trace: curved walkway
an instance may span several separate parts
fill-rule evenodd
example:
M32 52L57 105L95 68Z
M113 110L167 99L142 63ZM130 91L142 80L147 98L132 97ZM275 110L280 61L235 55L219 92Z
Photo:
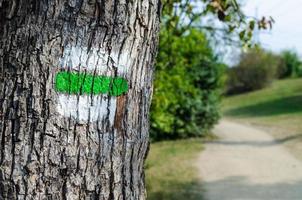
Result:
M203 183L203 189L205 189L205 199L208 200L302 200L302 162L293 157L282 145L282 140L278 141L274 140L268 133L251 127L224 120L214 129L214 133L220 138L216 141L207 143L205 151L203 151L198 160L198 166Z

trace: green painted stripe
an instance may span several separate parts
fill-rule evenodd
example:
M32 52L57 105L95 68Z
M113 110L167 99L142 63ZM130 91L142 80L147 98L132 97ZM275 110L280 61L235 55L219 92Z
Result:
M74 94L95 94L93 95L102 94L107 94L111 96L119 96L126 93L128 90L128 85L127 81L123 78L119 77L97 76L91 74L72 72L59 72L56 76L55 83L55 87L56 91L63 93Z

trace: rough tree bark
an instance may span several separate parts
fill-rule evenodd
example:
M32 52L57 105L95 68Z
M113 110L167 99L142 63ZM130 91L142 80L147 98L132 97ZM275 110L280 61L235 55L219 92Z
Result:
M0 199L141 199L145 199L144 162L148 147L148 115L152 92L153 64L157 49L160 5L159 0L0 0L0 195ZM61 72L94 76L121 77L128 83L127 92L119 96L101 89L103 83L98 83L102 93L79 93L63 92L56 89L57 81L56 76Z

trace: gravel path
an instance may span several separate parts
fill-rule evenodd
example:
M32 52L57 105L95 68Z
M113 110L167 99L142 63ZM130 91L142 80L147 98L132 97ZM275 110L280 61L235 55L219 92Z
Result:
M293 157L282 144L277 142L267 133L251 127L224 120L215 128L214 133L220 138L216 141L207 143L205 151L203 151L198 160L198 166L203 183L203 189L205 189L205 199L208 200L302 200L302 162Z

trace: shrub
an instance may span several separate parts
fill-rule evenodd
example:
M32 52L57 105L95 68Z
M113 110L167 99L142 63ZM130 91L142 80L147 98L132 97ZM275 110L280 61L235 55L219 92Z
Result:
M241 55L239 64L236 66L228 70L227 93L230 94L234 94L246 92L255 90L263 88L270 84L277 76L278 68L280 64L280 58L277 56L269 52L265 52L264 50L260 49L251 49L250 51Z
M286 50L281 53L282 63L281 63L279 68L281 69L279 74L279 78L294 77L302 76L302 64L300 59L298 55L295 51L291 50Z
M212 51L204 34L198 30L192 29L182 37L174 36L163 29L161 32L161 37L159 53L157 62L154 97L151 108L151 136L152 140L172 139L184 138L200 136L208 131L219 119L218 105L219 101L219 89L221 85L221 77L224 67L223 65L219 64L214 56Z

